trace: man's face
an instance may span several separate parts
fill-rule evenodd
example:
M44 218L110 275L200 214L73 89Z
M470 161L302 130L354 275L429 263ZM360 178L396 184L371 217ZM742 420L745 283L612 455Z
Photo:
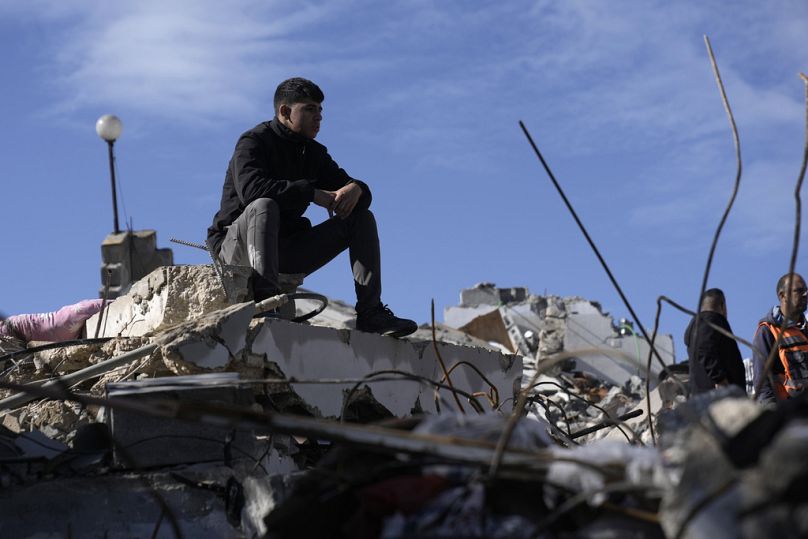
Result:
M279 118L284 125L292 131L308 138L313 139L317 136L322 118L322 105L312 100L306 100L289 105L281 105L279 112Z
M805 312L808 307L808 289L804 280L801 276L796 275L786 282L786 287L780 294L780 303L781 311L785 313L789 302L792 310L788 315L790 319Z

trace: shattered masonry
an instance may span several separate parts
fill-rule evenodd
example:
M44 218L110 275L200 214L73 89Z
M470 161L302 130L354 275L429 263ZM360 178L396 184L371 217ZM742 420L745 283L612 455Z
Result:
M651 369L650 397L657 440L655 448L646 416L645 381L648 346L625 321L616 322L595 303L579 297L536 296L524 288L499 288L487 283L462 291L460 305L444 310L445 325L423 327L408 339L397 340L354 330L351 308L337 301L308 323L253 318L255 304L226 298L247 299L243 281L232 281L227 295L210 266L165 266L150 272L86 325L86 334L112 337L108 342L45 351L5 368L5 381L27 383L57 375L77 380L75 394L112 401L35 400L0 411L0 537L230 537L601 537L798 537L808 535L808 515L798 482L805 473L805 404L800 399L776 410L761 408L737 389L715 391L686 401L686 372ZM504 427L523 389L526 415L517 422L501 452ZM675 362L672 337L657 336L658 351L667 365ZM311 300L299 300L298 313L312 308ZM1 390L6 404L14 391Z

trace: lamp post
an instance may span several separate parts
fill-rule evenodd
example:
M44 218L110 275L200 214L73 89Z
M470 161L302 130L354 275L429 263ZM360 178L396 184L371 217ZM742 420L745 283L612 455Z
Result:
M122 130L122 124L120 120L117 116L108 114L100 117L96 123L96 133L108 143L108 151L111 181L113 210L114 216L114 234L120 233L117 205L116 187L113 146L115 142L120 135Z

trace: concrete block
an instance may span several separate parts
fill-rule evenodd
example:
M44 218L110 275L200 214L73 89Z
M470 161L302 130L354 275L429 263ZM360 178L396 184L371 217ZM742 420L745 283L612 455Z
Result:
M117 287L122 288L130 284L132 280L132 278L129 265L121 263L109 263L101 266L100 270L102 286L101 292L103 296L103 290L108 285L111 289Z
M154 417L118 408L111 408L109 421L112 434L116 441L114 457L117 465L123 468L140 468L225 460L226 441L233 431L232 427L190 422L176 419ZM151 399L172 400L181 400L186 404L196 402L215 403L236 406L250 406L255 402L249 387L239 385L237 372L147 379L139 381L115 383L107 386L107 396L147 401ZM237 429L231 443L235 449L231 453L237 460L259 458L261 453L254 435L251 430ZM125 448L125 453L121 453L120 448Z
M156 233L153 229L152 230L127 231L116 234L109 234L103 241L101 247L102 257L100 294L104 295L104 290L108 285L107 296L112 298L121 289L125 289L128 284L147 275L159 266L173 265L173 252L169 248L157 249L156 244Z
M173 265L173 250L169 248L162 248L154 251L154 257L155 263L159 266L166 266Z
M258 361L258 377L265 366L274 376L300 380L331 378L350 381L333 384L273 384L286 387L287 400L296 410L322 417L340 417L346 403L362 407L380 416L407 416L419 411L432 412L457 408L453 397L447 389L439 390L439 404L435 404L435 389L428 381L440 381L443 375L432 342L403 340L346 329L340 330L294 323L279 319L251 320L255 305L249 302L221 309L175 327L156 336L164 362L174 373L185 374L227 369L252 374ZM519 390L523 364L516 355L505 355L486 349L438 343L438 348L455 387L468 393L491 392L491 384L495 388L504 412L512 409L514 392ZM358 381L384 370L394 370L426 378L426 383L404 378L375 382L371 379L361 385L348 403L348 394ZM482 397L479 401L487 411L492 406ZM473 410L464 397L464 409Z
M508 288L497 288L493 283L481 283L472 288L461 290L460 298L461 306L498 305L501 303L518 302L524 301L528 296L527 288L522 287Z
M571 351L584 349L605 348L603 344L622 353L618 355L581 356L577 361L580 369L592 372L617 385L622 385L632 376L639 376L645 379L648 353L650 348L643 337L630 334L622 337L615 332L611 318L597 310L583 309L581 303L576 303L576 311L569 312L566 321L566 332L564 336L564 349ZM674 362L672 335L660 334L655 338L655 347L665 363L669 364ZM661 367L657 359L653 359L651 369L652 383L655 387Z
M473 307L463 307L451 306L444 309L444 323L448 326L458 329L468 324L474 319L488 314L498 309L496 305L482 305Z
M191 374L213 370L223 370L235 360L243 354L247 339L247 333L252 317L255 313L255 304L250 301L225 308L184 323L160 335L157 340L161 345L163 361L176 374Z
M125 336L139 336L153 333L225 307L229 304L213 267L208 265L196 266L168 266L157 268L148 275L135 283L125 295L117 298L104 310L101 337ZM90 318L86 323L87 335L94 335L99 314Z
M393 369L425 377L437 381L443 377L432 343L404 341L357 331L332 329L267 319L252 344L251 353L264 355L288 378L305 379L320 378L361 379L376 372ZM454 386L470 393L489 390L488 384L471 368L460 363L465 362L477 368L498 389L500 401L511 398L519 387L523 366L516 356L507 356L493 351L439 343L438 348L448 369L458 365L450 375ZM401 380L367 383L375 400L393 415L400 417L409 415L418 408L426 412L437 413L433 387L415 381ZM355 382L334 384L294 384L294 390L317 416L339 418L348 392ZM440 390L440 408L444 410L457 408L451 394L445 390ZM506 411L512 409L512 400L501 408ZM491 408L483 398L482 404L487 409ZM464 408L471 409L470 405L464 403Z
M102 257L105 263L129 263L130 254L141 255L150 255L156 251L156 231L152 230L143 230L139 231L126 231L116 234L109 234L103 241L101 246L102 250Z

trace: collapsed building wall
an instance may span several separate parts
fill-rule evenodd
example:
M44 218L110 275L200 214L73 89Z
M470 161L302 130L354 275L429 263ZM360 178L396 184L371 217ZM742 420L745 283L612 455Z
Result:
M483 283L460 292L460 306L447 307L444 311L444 320L448 326L460 329L485 340L493 340L506 349L524 356L527 372L535 368L535 363L553 354L566 352L574 355L572 368L588 372L613 384L623 385L634 376L645 378L650 347L642 336L636 335L632 326L624 320L617 324L611 316L602 312L600 305L580 297L541 296L530 294L527 288L498 288L489 283ZM654 346L665 364L675 363L673 339L671 335L657 335ZM661 369L660 362L653 360L651 366L651 379L654 386Z
M514 391L518 390L523 368L515 356L481 348L445 343L432 343L421 333L409 340L397 340L357 331L346 324L343 329L293 323L271 318L251 322L255 307L250 302L229 306L211 266L176 266L160 268L133 286L128 294L115 300L106 310L87 321L86 331L95 332L101 318L102 337L156 335L163 343L164 361L178 375L234 369L251 378L261 378L268 367L275 377L302 379L321 378L370 379L379 371L397 371L430 380L444 380L441 363L452 370L450 382L458 389L472 393L495 391L505 399L504 410L512 408ZM411 414L414 410L434 412L440 407L431 388L411 379L375 383L370 391L381 406L397 417ZM293 389L307 404L314 416L340 417L346 395L353 383L299 386ZM343 313L347 308L343 304L335 313L319 315L338 327L337 321L354 318ZM446 402L444 392L438 396Z
M307 492L286 487L302 475L316 490L322 476L310 467L326 462L326 473L361 498L365 488L395 488L374 467L379 461L403 469L417 462L386 445L396 439L401 449L422 456L426 469L446 468L449 476L431 487L446 490L435 501L474 494L472 508L496 526L517 522L527 532L557 526L548 520L566 499L556 488L558 473L572 458L585 464L562 472L567 490L582 497L592 485L580 483L589 462L633 471L640 462L658 467L656 449L626 446L654 442L644 429L647 415L583 435L599 423L637 407L645 412L636 358L648 352L641 339L620 330L597 304L578 297L533 296L525 288L497 289L492 286L466 290L461 306L447 309L446 326L423 328L409 338L397 340L354 330L352 309L336 301L308 325L277 319L253 319L255 308L251 302L228 305L210 266L160 268L111 305L104 316L88 321L87 330L116 338L108 343L35 355L38 372L76 373L135 347L155 347L140 363L128 364L78 388L92 395L164 399L192 407L216 401L266 413L267 423L236 429L228 422L200 425L177 418L158 418L76 406L76 420L63 421L68 405L59 399L6 413L3 421L16 435L0 432L17 446L30 447L10 455L19 465L0 491L0 533L18 537L21 531L117 536L138 535L160 526L164 511L153 500L162 495L185 533L260 537L272 524L283 527L289 521L299 537L299 520L286 508L275 512L284 502L324 516L330 510L320 497L301 506ZM633 520L605 518L597 508L602 499L653 515L668 484L643 477L637 486L650 492L630 500L601 493L574 511L575 518L558 524L623 536L637 524ZM542 359L569 352L573 363L538 377L511 447L504 455L507 476L484 486L473 480L487 469L517 393L541 366ZM90 456L67 431L92 427L95 420L111 424L114 439L129 450L78 469L76 465ZM32 414L41 416L37 424L54 436L76 447L32 468L19 464L35 457L31 445L55 442L36 432L26 433ZM352 435L368 455L351 461L358 474L345 482L345 467L329 468L332 440L349 441ZM61 497L62 492L76 489L110 499L100 516ZM497 492L529 492L538 505L523 510L499 503ZM366 421L386 418L408 418L394 423L401 433L375 424L366 432L333 420ZM674 406L679 395L663 395L664 383L651 394L652 412ZM270 429L272 415L301 420L299 434ZM434 383L447 383L441 361L451 373L452 385L464 394L465 415L446 386L436 390ZM132 502L143 507L117 527L108 515L123 513ZM54 518L36 519L38 500L54 506ZM537 467L543 459L551 464L547 485ZM392 530L401 516L379 516ZM523 447L525 427L538 446ZM11 518L15 502L24 510L14 525ZM550 444L569 448L542 453ZM157 536L170 536L166 521ZM428 509L431 501L426 497L417 501ZM320 435L308 430L316 420ZM457 468L458 456L470 469ZM659 524L648 526L659 537ZM454 455L444 462L441 450ZM455 421L463 432L447 427ZM517 505L520 494L507 499ZM298 310L311 307L301 300Z

